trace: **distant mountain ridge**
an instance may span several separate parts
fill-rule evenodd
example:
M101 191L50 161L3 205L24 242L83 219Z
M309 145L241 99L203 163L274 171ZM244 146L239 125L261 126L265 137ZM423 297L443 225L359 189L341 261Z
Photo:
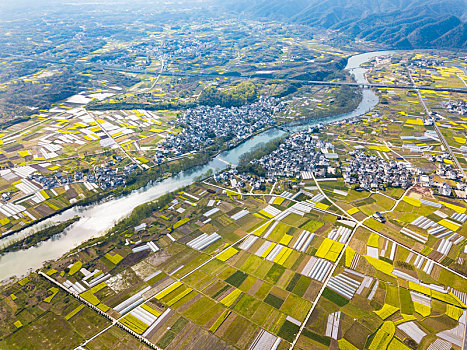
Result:
M228 10L256 17L280 20L306 25L338 30L351 36L357 38L384 43L392 47L401 49L424 48L434 48L467 49L467 0L217 0L218 5Z

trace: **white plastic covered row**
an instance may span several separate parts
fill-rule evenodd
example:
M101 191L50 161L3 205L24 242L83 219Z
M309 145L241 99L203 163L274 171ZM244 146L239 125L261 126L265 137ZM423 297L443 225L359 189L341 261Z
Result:
M91 287L92 287L102 282L103 282L111 277L111 275L109 274L103 274L99 275L93 279L89 281L83 281Z
M16 205L12 203L8 203L4 205L0 204L0 212L6 216L7 217L18 217L16 216L27 209L23 206L21 205Z
M338 333L340 321L341 311L337 311L337 312L329 314L327 324L326 332L326 336L337 340Z
M305 252L310 244L315 235L314 233L310 233L309 231L304 230L299 237L299 238L294 244L292 248L297 250L301 252Z
M167 317L172 310L169 307L163 314L159 316L155 322L143 333L143 337L147 337L153 330L156 327Z
M323 194L319 193L320 194L316 194L312 199L311 197L311 201L315 202L317 203L322 201L325 197Z
M259 236L251 235L245 239L239 246L239 248L243 250L247 250L255 243Z
M326 276L332 265L333 264L329 261L324 259L312 257L307 265L303 270L302 273L303 274L307 276L320 282L323 282ZM310 264L311 266L308 265Z
M130 312L130 314L149 326L150 325L157 320L157 316L154 315L140 306L138 306Z
M430 219L423 216L421 216L411 222L411 224L419 227L425 230L432 227L438 227L438 224L433 221Z
M273 217L274 217L280 214L281 212L282 211L270 205L269 205L262 210L266 212L269 214Z
M352 299L357 290L360 286L361 283L343 274L339 274L339 275L331 277L327 286L331 289L349 299Z
M278 337L262 329L261 330L258 334L255 339L252 343L249 348L249 350L276 350L279 345L281 342L281 338Z
M220 239L221 237L219 234L215 233L208 235L204 233L187 244L187 245L192 248L197 250L201 250Z
M450 217L453 219L459 222L464 223L467 221L467 215L463 213L455 213Z
M260 248L256 251L255 255L260 257L261 256L265 253L270 246L271 246L272 242L267 241L263 243Z
M266 260L271 261L273 261L284 247L283 245L279 244L277 244L271 251L266 258Z
M243 210L231 216L232 219L236 221L248 214L249 214L249 211L247 210Z
M423 199L422 199L419 201L423 204L437 208L441 208L442 206L441 204L427 200Z
M408 236L413 239L422 243L425 244L428 239L424 236L420 234L408 229L404 227L405 228L402 228L400 232Z
M144 302L144 298L142 296L145 292L152 288L148 286L144 289L127 299L113 308L113 309L123 315L127 313Z
M80 294L87 290L86 289L85 287L84 287L78 282L73 283L67 280L62 284L66 287L73 292L77 294Z
M437 249L438 252L444 255L447 255L449 252L453 244L453 242L449 240L443 238L438 248Z
M203 214L203 215L207 217L211 216L219 211L220 209L216 207L217 208L214 208L210 210Z

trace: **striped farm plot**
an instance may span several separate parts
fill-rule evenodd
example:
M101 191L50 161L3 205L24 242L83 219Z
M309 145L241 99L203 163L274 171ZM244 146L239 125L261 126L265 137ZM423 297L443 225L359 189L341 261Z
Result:
M165 310L163 313L145 304L142 304L134 309L129 313L119 319L119 322L144 337L149 337L153 330L161 324L165 320L172 310L170 309Z
M22 212L25 212L26 208L24 206L11 203L1 204L0 202L0 213L9 218L19 219L19 218L23 217Z
M353 231L349 228L344 226L338 226L337 229L333 229L328 235L329 239L337 241L341 243L346 243L352 232Z
M410 291L411 297L414 303L418 303L426 306L431 308L431 297L427 296L427 295L412 291Z
M259 211L259 213L269 218L273 218L279 215L282 211L276 208L271 205L269 205L263 209Z
M242 210L237 213L231 216L231 218L235 221L236 221L242 218L248 214L249 214L249 211L247 210Z
M280 226L284 224L279 223L279 221L274 221L271 225L267 227L267 232L266 230L262 238L268 238L274 231L274 233L282 227Z
M164 321L168 320L168 316L169 317L173 311L169 308L166 310L159 316L157 318L146 330L142 335L147 338L149 339L154 331L155 330L159 327L161 326ZM144 308L145 304L143 304Z
M187 243L188 246L192 248L197 250L201 250L204 249L218 240L222 238L221 237L218 233L213 233L209 235L207 233L203 233L203 234L194 239Z
M300 235L297 241L293 244L292 248L299 251L305 253L312 241L315 236L315 234L308 231L304 230Z
M30 166L24 165L26 166L22 166L16 167L10 170L18 176L24 179L28 178L28 176L36 172L37 170L34 168Z
M293 249L287 247L281 244L275 243L276 242L265 241L258 249L255 253L256 256L263 258L269 261L274 262L278 264L283 265L287 259L293 251Z
M343 196L347 196L348 194L348 192L336 189L335 190L334 188L333 193Z
M294 196L293 193L287 191L283 191L280 195L280 197L288 198L288 199L293 197Z
M288 257L289 257L293 250L284 246L280 244L276 244L270 252L266 257L265 259L276 263L280 265L283 265Z
M377 291L379 284L379 280L376 280L376 281L369 294L367 297L367 299L371 301L375 295Z
M426 259L426 258L421 255L417 255L413 263L413 264L417 269L422 270L426 273L430 275L434 267L434 261Z
M452 231L457 231L462 225L454 221L447 218L446 219L442 219L442 220L438 222L441 225Z
M133 253L135 253L146 250L150 249L151 250L154 252L156 252L160 250L160 248L153 242L147 242L146 244L135 247L132 249Z
M250 235L244 240L242 242L239 246L240 249L245 250L249 250L251 247L256 241L259 237L254 235Z
M413 231L405 227L401 229L400 232L401 233L419 242L424 244L427 242L428 238L428 237L421 234Z
M444 256L448 255L454 243L451 240L442 238L444 239L442 239L440 240L439 245L436 249L438 252Z
M21 191L26 195L35 194L35 193L40 191L40 188L39 188L29 181L25 179L24 179L17 183L14 183L14 185L17 189Z
M249 348L249 350L276 350L281 342L281 338L278 337L262 329L260 331L252 343Z
M315 195L310 199L309 199L301 203L306 203L307 205L311 205L313 209L318 210L327 210L329 206L329 205L320 202L323 201L326 197L322 194L320 193Z
M397 249L397 244L388 240L384 240L384 242L379 255L383 257L385 257L393 261L394 261L395 254Z
M426 334L418 325L411 321L410 322L406 322L399 325L396 327L398 328L411 338L417 343L419 344L426 335Z
M373 278L369 276L363 275L363 280L356 292L356 294L361 295L365 288L370 288L371 284L372 284L374 279ZM348 269L346 269L345 271L354 274L352 273L356 272Z
M350 264L350 269L352 270L356 270L356 269L358 265L358 263L361 257L361 255L357 253L355 253Z
M124 315L128 313L135 308L144 303L146 299L143 296L143 294L150 290L151 287L147 287L130 297L114 307L112 308L116 311L121 315Z
M303 216L305 212L306 213L310 213L314 206L307 202L298 202L291 206L291 209L295 210L293 212L297 213L298 215Z
M337 340L339 328L341 313L341 311L337 311L337 312L329 314L327 322L326 331L326 336L331 338Z
M451 216L451 220L452 219L463 224L467 221L467 215L463 213L455 213Z
M333 290L337 293L343 296L348 299L352 299L355 294L360 287L363 279L359 276L351 275L348 273L344 272L340 274L331 277L327 285L327 287Z
M276 245L276 243L268 241L265 241L258 249L255 253L255 255L262 258L266 258L275 247Z
M301 179L304 180L309 180L313 178L313 172L309 171L301 171L300 176Z
M438 229L440 225L430 219L423 216L418 217L418 218L411 222L411 225L417 226L423 230L436 229Z
M216 207L212 209L211 209L203 214L206 217L210 217L216 213L220 211L220 209Z
M83 272L84 269L79 270L85 275L81 282L88 287L93 287L105 281L111 289L111 283L112 283L111 279L117 280L122 278L122 276L118 274L119 275L112 276L109 274L102 273L100 269L96 269L92 272L87 273Z
M79 282L72 282L68 280L66 280L63 284L64 286L76 294L80 294L86 291L88 289Z
M323 194L319 193L317 194L310 199L312 201L310 202L318 203L325 199L325 196Z
M186 192L184 192L183 195L184 196L190 197L190 199L196 201L197 203L200 199L200 198L190 194Z
M464 344L464 339L466 323L466 317L467 311L463 310L462 314L458 320L458 323L456 327L451 329L446 330L437 334L438 337L451 343L455 345L460 348L462 348Z
M443 219L448 217L449 216L440 210L436 210L433 214L434 214Z
M467 304L467 294L466 292L462 292L453 288L448 286L447 288L449 292L453 293L456 297L460 299L466 306Z
M307 202L300 202L294 204L290 207L283 211L281 213L274 217L274 220L279 221L280 221L287 217L288 215L293 213L303 217L305 214L311 212L311 211L314 207L315 206Z
M421 204L427 205L435 208L442 208L442 205L436 202L431 201L423 199L420 199Z
M414 277L396 268L394 268L392 272L393 275L399 278L416 283L419 281ZM424 261L425 263L425 260L422 260L422 266Z
M374 258L378 258L379 256L379 252L378 247L367 246L366 248L367 250L366 255Z
M149 326L157 320L157 313L155 312L152 313L145 308L140 305L131 311L129 314L137 318L144 323Z
M450 342L438 338L432 343L431 343L427 350L451 350L452 348L452 346Z
M316 280L320 282L323 282L331 269L333 264L329 260L313 257L312 256L302 270L301 274Z

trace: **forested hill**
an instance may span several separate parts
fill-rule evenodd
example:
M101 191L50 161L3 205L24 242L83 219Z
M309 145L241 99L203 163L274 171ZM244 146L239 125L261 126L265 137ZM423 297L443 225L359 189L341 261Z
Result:
M301 24L339 30L353 37L387 44L392 47L404 49L421 48L436 48L467 49L467 0L217 0L219 5L227 10L241 13L259 18L264 18L288 21Z

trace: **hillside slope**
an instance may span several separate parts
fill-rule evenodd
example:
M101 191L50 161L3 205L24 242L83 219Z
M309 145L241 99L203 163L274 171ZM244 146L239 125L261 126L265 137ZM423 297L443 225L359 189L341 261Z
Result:
M393 47L406 49L417 48L452 48L463 49L467 48L466 32L467 6L467 0L217 0L219 5L228 10L259 18L267 18L329 29L339 30L355 38L381 42Z

